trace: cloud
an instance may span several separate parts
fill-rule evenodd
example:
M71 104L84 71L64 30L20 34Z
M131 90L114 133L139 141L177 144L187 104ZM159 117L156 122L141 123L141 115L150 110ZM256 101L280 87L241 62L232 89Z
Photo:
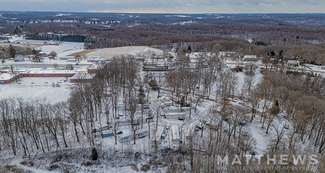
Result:
M9 0L0 0L0 11L65 11L67 10L75 12L87 12L91 11L102 12L137 12L139 13L144 12L148 13L149 12L153 13L157 12L166 13L271 13L303 13L307 12L316 13L323 13L325 6L325 0L247 0L170 0Z

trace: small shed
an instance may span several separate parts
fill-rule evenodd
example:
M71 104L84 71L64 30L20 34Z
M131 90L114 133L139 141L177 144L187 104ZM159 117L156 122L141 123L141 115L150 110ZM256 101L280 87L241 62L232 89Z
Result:
M16 62L20 62L24 61L24 56L22 55L15 55L14 61Z
M287 65L290 66L299 66L300 62L299 64L299 61L295 60L288 60Z
M105 138L113 136L113 133L111 132L107 132L109 133L103 133L103 138Z

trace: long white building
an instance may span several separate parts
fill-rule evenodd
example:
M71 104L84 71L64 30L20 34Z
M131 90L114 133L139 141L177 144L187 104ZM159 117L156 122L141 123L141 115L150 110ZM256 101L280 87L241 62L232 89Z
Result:
M122 143L125 142L129 141L134 140L134 136L133 132L129 132L131 133L125 134L118 136L118 141ZM148 130L140 130L135 133L135 137L136 139L148 136Z

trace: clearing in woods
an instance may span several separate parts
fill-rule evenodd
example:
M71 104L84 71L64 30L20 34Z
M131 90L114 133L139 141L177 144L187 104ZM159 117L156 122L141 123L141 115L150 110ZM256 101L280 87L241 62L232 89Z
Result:
M107 48L101 49L96 49L96 51L91 52L86 55L90 58L91 58L99 56L104 59L111 59L113 56L123 54L128 54L136 56L139 54L144 53L154 54L157 55L161 55L163 54L163 50L153 48L145 46L126 46L124 47ZM140 55L138 56L142 56L144 55Z

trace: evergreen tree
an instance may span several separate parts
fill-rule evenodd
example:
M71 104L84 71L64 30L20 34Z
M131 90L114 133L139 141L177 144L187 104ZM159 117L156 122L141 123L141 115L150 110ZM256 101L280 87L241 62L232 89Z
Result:
M280 111L279 104L278 100L276 100L272 107L270 111L273 115L275 115L279 114Z
M188 47L188 51L190 54L192 50L190 44Z
M15 57L16 53L16 49L10 44L9 49L9 54L10 58L11 58Z
M149 82L149 86L154 90L158 90L159 88L158 89L157 81L154 79L153 79Z
M186 103L185 102L185 97L184 95L181 99L181 103L180 101L181 107L185 107Z
M140 104L144 104L144 100L145 96L144 91L142 87L142 86L141 84L139 91L139 95L138 96L139 98L138 103Z
M93 160L97 160L98 158L98 154L96 148L93 148L92 151L91 159Z

